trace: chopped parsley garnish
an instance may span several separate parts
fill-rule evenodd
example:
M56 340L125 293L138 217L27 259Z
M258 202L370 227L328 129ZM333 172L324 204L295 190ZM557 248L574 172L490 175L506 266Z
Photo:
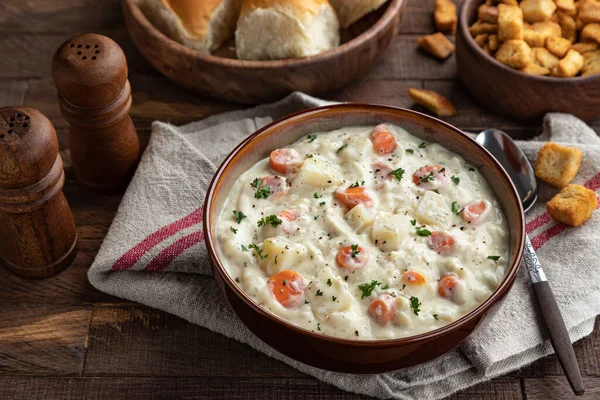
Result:
M429 182L435 180L435 178L433 172L430 172L427 176L419 178L421 179L419 180L423 183Z
M425 227L415 227L417 236L426 237L430 236L431 235L431 231L423 228Z
M261 218L257 223L257 227L262 227L266 225L270 225L274 227L276 227L284 222L275 215L270 215L265 218Z
M251 182L250 186L256 189L260 188L261 180L260 178L256 178Z
M319 288L316 293L316 296L323 296L323 293Z
M308 304L310 303L306 300L305 299L304 304Z
M435 320L438 320L438 314L434 314L432 315Z
M263 255L263 252L256 244L252 243L253 244L249 244L248 247L254 250L257 256L262 260L263 260L269 256L267 255Z
M435 189L434 192L438 194L440 194L439 190L437 189Z
M336 154L338 154L345 149L348 145L349 144L345 144L343 145L336 150Z
M427 143L425 142L421 142L418 147L421 149L423 149L427 147Z
M354 258L360 253L360 250L358 250L358 245L356 244L352 244L351 247L351 257Z
M318 199L323 197L322 194L320 194L316 192L313 194L313 198Z
M390 175L394 177L399 181L401 181L402 178L404 173L405 173L405 170L401 168L397 168L399 169L392 170L388 175Z
M284 284L282 285L286 285L287 284L287 280L284 279L282 283Z
M233 212L235 219L238 224L242 222L241 221L247 217L243 212L237 210L233 210Z
M320 206L324 206L326 203L327 202L323 201L319 203Z
M461 212L457 201L453 201L451 206L451 210L455 215L459 215L460 213Z
M321 331L320 324L319 322L317 325L318 331Z
M402 289L405 289L406 288L406 284L403 284Z
M406 153L413 154L414 154L414 150L412 149L406 149Z
M451 176L451 178L452 182L453 182L457 185L459 185L460 181L460 177L456 176Z
M372 291L374 290L376 286L381 285L381 283L375 280L373 280L369 283L358 284L358 288L362 291L361 299L363 299L371 295Z
M271 193L271 189L270 186L266 185L262 187L260 186L261 184L261 180L260 178L256 178L251 184L251 185L255 190L256 188L255 194L255 198L258 199L264 199L268 198Z
M244 245L242 243L241 248L241 250L245 252L249 251L248 250L248 248Z
M494 261L498 261L500 257L501 256L488 256L487 258Z
M414 313L414 314L418 316L420 311L419 307L422 305L419 300L418 298L413 296L413 297L410 298L410 306Z
M278 263L278 255L276 255L274 261L274 265L277 265Z
M379 287L383 290L385 290L389 289L389 285L384 285L386 286L381 286Z
M416 226L416 220L414 219L410 221L411 225Z
M319 217L321 215L317 215L315 216L314 217L315 222Z
M334 301L335 302L337 298L336 296L332 296L332 301Z
M317 135L315 134L310 134L306 137L309 139L309 143L312 143L317 137Z
M231 226L230 229L234 234L237 234L237 231L239 231Z
M306 158L313 158L313 154L308 154L307 153Z
M328 286L332 286L332 282L330 278L327 279L327 284Z
M471 167L470 166L469 171L475 171L475 168Z
M364 186L365 182L366 181L362 181L360 184L357 180L356 182L350 185L349 187L350 189L353 188L357 188L361 186Z

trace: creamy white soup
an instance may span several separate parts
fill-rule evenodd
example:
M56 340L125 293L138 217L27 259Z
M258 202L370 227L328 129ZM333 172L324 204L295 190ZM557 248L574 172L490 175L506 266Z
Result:
M424 142L397 125L383 124L376 126L356 126L308 135L287 147L274 150L268 159L261 160L237 179L229 194L217 224L217 235L226 270L244 292L263 308L288 322L311 331L339 337L366 340L401 338L433 330L461 318L488 298L504 277L508 254L508 236L504 218L491 190L480 173L459 156L434 143Z

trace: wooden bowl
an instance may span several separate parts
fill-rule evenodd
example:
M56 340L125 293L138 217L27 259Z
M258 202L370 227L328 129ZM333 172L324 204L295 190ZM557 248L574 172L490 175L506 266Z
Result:
M508 175L490 153L461 131L439 120L417 112L399 108L362 104L342 104L311 109L290 115L263 128L248 137L229 154L217 171L208 189L205 205L204 229L207 247L213 264L213 274L223 294L237 314L250 330L265 342L282 353L304 363L324 369L352 373L380 373L414 365L433 359L457 347L481 323L491 317L488 311L505 296L515 279L523 253L525 231L523 210L517 193ZM273 149L282 147L310 133L336 129L351 125L375 125L384 122L395 123L425 141L439 143L464 158L479 170L490 185L505 215L509 233L509 261L505 277L491 297L466 316L437 330L402 339L365 341L339 338L316 333L298 327L270 313L258 305L242 291L225 269L216 236L216 224L225 200L237 178L258 161L267 157Z
M491 110L503 115L527 121L540 121L547 112L562 112L572 114L584 120L600 118L600 74L586 77L558 78L527 74L511 68L499 62L494 58L484 53L471 36L468 30L469 26L475 21L478 7L482 4L483 0L464 0L460 9L458 28L456 34L456 55L458 74L464 84L475 98Z
M401 19L405 6L405 0L391 0L377 11L367 16L342 33L343 44L327 52L307 58L270 61L251 61L234 59L230 49L225 45L219 56L201 53L172 40L163 34L148 21L139 7L136 0L122 0L126 26L133 41L142 54L153 66L170 80L208 96L240 103L262 103L277 100L294 91L300 91L311 94L319 94L344 86L369 71L381 58L393 39L397 36Z

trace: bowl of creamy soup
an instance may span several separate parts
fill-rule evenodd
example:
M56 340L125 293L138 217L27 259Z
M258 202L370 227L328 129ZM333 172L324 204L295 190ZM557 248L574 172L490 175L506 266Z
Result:
M226 158L214 177L206 198L205 229L214 275L227 300L244 323L265 342L292 358L324 369L357 373L376 373L414 365L439 356L458 346L476 327L493 314L487 312L502 299L514 281L522 255L524 239L524 219L521 204L509 177L491 155L463 132L443 122L411 110L372 105L346 104L306 110L272 123L247 138Z

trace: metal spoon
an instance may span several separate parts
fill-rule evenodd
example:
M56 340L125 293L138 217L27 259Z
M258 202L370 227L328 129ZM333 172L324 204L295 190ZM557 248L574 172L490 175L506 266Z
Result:
M551 289L527 233L524 259L541 312L553 347L569 383L577 396L583 395L585 391L580 371L570 339L563 319ZM534 172L528 160L512 139L504 132L494 129L490 129L482 132L477 136L476 141L486 148L501 164L509 175L516 187L526 213L534 205L538 197L538 187Z

